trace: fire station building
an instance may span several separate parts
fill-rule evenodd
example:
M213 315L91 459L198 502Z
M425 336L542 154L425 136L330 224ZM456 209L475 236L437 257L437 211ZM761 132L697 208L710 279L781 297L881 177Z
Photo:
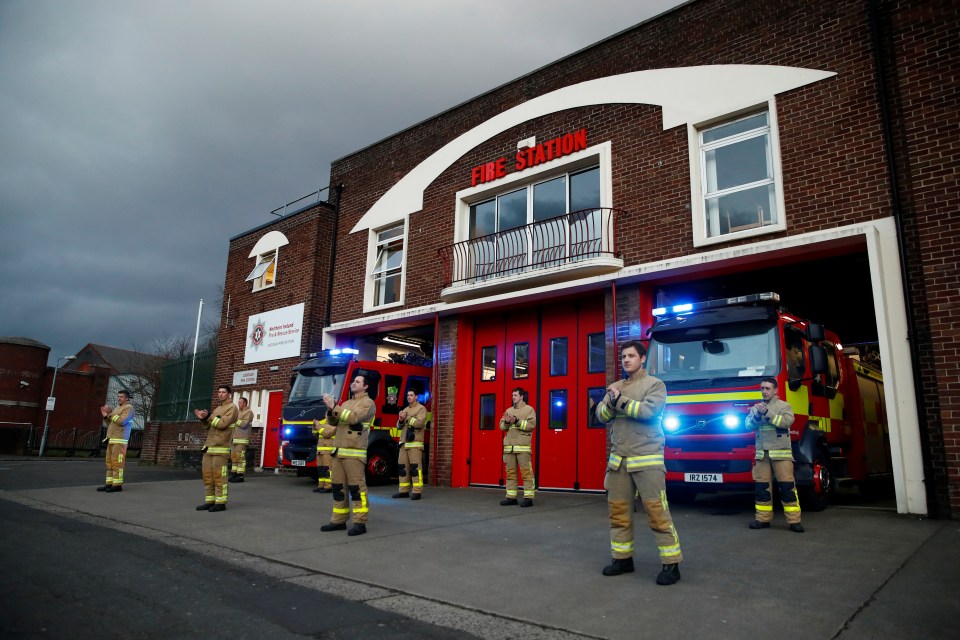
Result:
M958 186L957 4L945 1L698 0L689 2L339 159L331 167L330 192L338 195L330 315L323 347L348 347L385 332L432 343L435 375L430 482L446 486L496 486L502 481L500 419L515 386L526 388L539 417L533 454L539 488L602 492L606 431L591 418L590 404L618 374L616 343L648 336L653 309L692 301L777 291L785 307L835 330L843 341L875 348L882 364L893 479L899 512L945 516L960 512L960 335L954 315L960 301Z

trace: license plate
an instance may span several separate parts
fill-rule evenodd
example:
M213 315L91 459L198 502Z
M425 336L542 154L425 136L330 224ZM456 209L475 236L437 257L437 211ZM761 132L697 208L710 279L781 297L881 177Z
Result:
M722 483L722 474L714 473L685 473L684 482L711 483Z
M292 466L305 467L306 465L306 461L304 460L291 460L291 464Z

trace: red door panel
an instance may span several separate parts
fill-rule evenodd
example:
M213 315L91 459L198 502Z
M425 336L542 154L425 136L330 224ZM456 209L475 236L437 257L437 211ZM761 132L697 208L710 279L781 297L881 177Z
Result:
M597 402L605 394L606 378L605 346L604 301L602 297L582 303L579 312L578 343L580 357L580 375L577 388L577 399L579 416L577 440L578 448L576 461L578 482L580 490L602 490L607 456L605 427L593 419L594 404L591 400L591 395Z
M471 422L471 446L469 480L470 484L498 485L502 476L502 439L498 425L504 398L504 324L501 316L489 316L476 319L475 327L473 369L474 392L470 407L458 408L458 418L470 416Z
M539 484L542 488L565 489L574 489L576 484L577 434L577 387L576 383L578 367L577 324L579 320L575 304L558 304L544 307L542 311L541 330L541 372L538 410L540 439L539 456Z
M266 468L276 468L279 446L280 426L283 402L283 391L270 391L268 399L267 417L264 426L261 467Z

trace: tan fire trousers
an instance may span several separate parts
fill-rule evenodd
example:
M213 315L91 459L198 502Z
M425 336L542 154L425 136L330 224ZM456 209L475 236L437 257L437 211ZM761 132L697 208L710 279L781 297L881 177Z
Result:
M523 497L530 499L535 498L535 482L533 474L532 457L530 453L504 453L503 458L506 468L506 497L516 499L518 495L518 467L523 484Z
M354 524L365 524L368 516L367 488L365 478L365 461L359 458L342 458L334 456L332 463L332 484L334 504L331 523L337 524L346 522L351 514L351 510Z
M232 445L231 456L232 472L241 476L245 474L246 468L246 456L247 444L243 443L236 443Z
M423 490L423 475L422 466L423 450L420 448L410 448L402 447L399 454L398 463L399 487L399 493L404 494L411 492L411 485L413 494L422 494Z
M604 483L607 493L610 526L611 552L614 559L633 558L634 542L633 509L634 497L638 492L648 520L648 526L654 535L662 564L676 564L683 560L678 538L669 509L665 488L665 470L653 469L629 472L622 466L617 471L607 470Z
M755 484L755 519L760 522L770 522L773 518L772 475L775 475L786 520L788 524L797 524L801 522L801 511L798 499L793 471L793 460L771 460L769 452L764 451L764 456L762 460L755 460L752 473Z
M112 443L107 445L105 458L106 466L106 485L122 485L124 480L124 471L125 467L127 444Z
M331 471L333 457L329 451L317 451L317 465L318 469L317 473L318 487L322 489L330 489L332 484Z
M229 459L227 455L205 453L202 462L202 472L205 491L205 503L227 504L228 488L227 484Z

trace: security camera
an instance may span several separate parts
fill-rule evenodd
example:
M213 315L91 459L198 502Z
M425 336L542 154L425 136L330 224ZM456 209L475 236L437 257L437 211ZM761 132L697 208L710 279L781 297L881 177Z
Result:
M20 387L23 388L30 387L29 382L22 380L20 382Z

